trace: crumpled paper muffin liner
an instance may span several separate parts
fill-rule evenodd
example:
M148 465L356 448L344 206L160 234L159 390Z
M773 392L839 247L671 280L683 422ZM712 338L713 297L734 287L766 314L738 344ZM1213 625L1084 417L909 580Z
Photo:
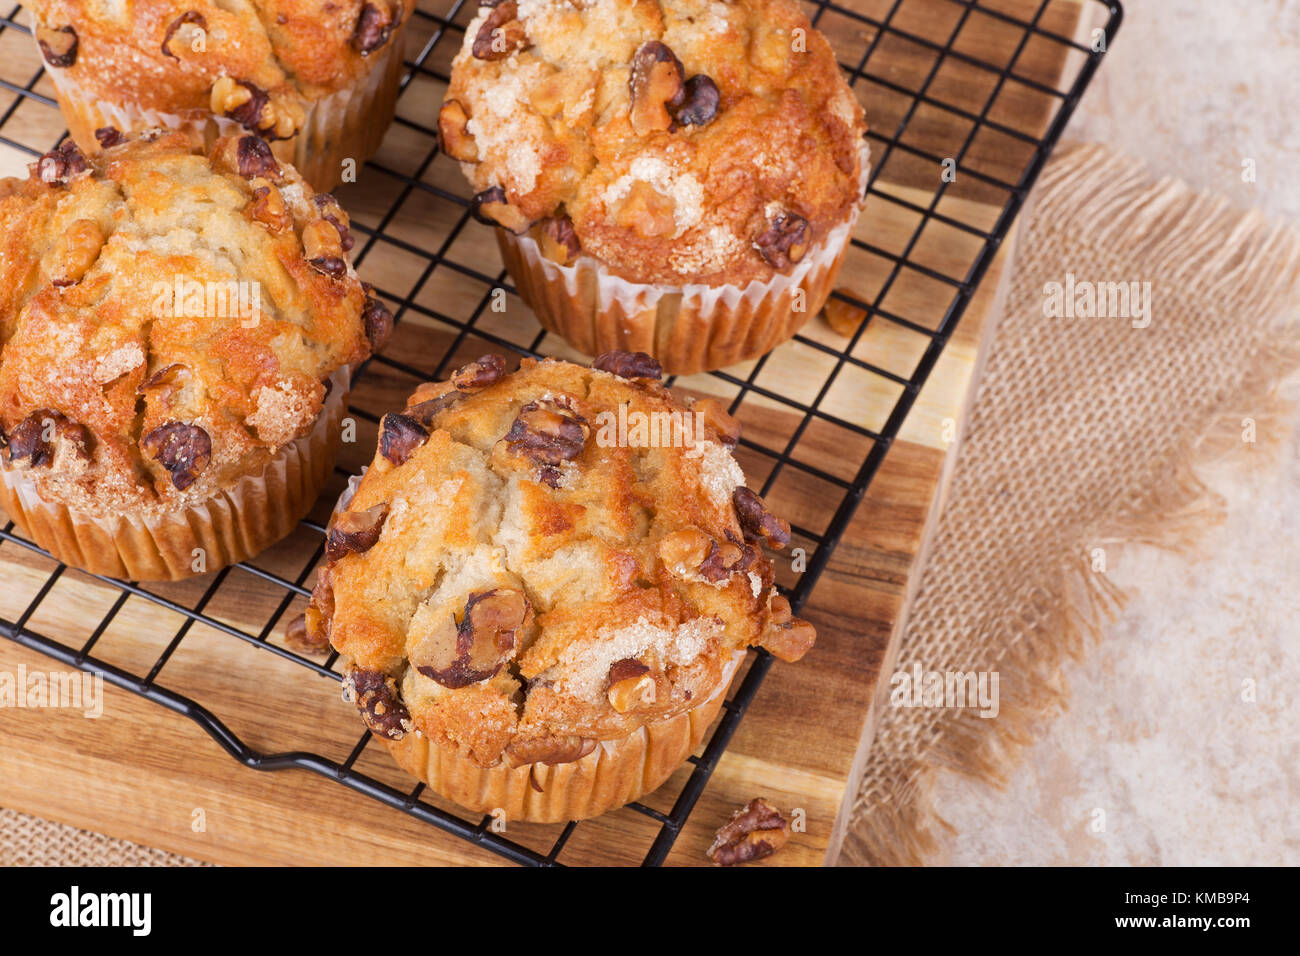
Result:
M513 768L505 762L486 769L456 749L433 741L418 732L409 733L400 740L385 742L394 758L402 768L438 794L478 813L504 813L504 819L540 823L551 823L590 818L618 808L660 787L699 746L720 710L732 680L746 652L738 650L724 666L722 679L713 695L686 712L649 723L626 737L598 742L596 748L581 760L549 766L538 762Z
M243 475L233 487L182 509L146 514L93 515L43 498L25 468L10 468L0 460L0 504L24 534L63 563L98 574L137 581L176 580L211 571L251 558L287 536L310 510L330 476L338 447L351 373L345 366L331 376L332 387L311 431L281 448L258 475ZM195 570L195 549L203 549L203 569Z
M273 154L281 161L290 163L318 191L329 191L341 181L344 160L354 160L357 168L378 149L394 117L403 67L403 26L381 52L371 68L356 86L344 88L306 105L306 121L292 138L270 142ZM46 68L73 141L86 152L97 152L100 148L93 131L109 125L125 133L158 127L187 132L196 144L208 150L219 136L248 133L240 123L204 110L171 113L103 99L97 90L69 79L65 70Z
M718 369L763 355L794 336L807 321L820 310L833 290L863 204L860 200L847 219L812 247L788 274L777 273L767 281L754 280L746 286L694 284L679 286L632 282L614 274L599 259L583 254L567 267L544 257L535 239L497 228L497 240L506 266L524 302L534 310L540 323L583 353L594 356L613 349L647 353L658 359L667 374L687 374ZM865 192L869 168L864 144L859 194ZM802 308L796 310L798 294L803 293Z

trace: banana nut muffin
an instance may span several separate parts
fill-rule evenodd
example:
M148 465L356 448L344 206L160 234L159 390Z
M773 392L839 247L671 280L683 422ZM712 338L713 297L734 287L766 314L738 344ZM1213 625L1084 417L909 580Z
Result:
M654 354L669 372L691 372L754 357L792 335L827 296L861 204L865 180L864 118L829 45L792 0L508 0L480 7L456 59L438 122L443 149L462 166L475 191L474 212L498 227L503 254L524 298L545 324L591 355L609 348L640 349Z
M246 558L286 535L311 505L332 465L349 373L392 329L388 310L365 290L347 260L348 218L328 194L315 194L290 166L277 162L263 140L251 135L218 140L210 156L197 153L185 134L154 131L133 139L102 129L103 152L86 157L70 140L41 157L26 180L0 180L0 488L4 507L25 532L63 561L95 572L139 579L176 578Z
M596 815L656 787L699 745L746 647L763 647L785 660L798 660L816 636L772 587L773 569L759 545L782 547L790 527L767 511L731 454L739 428L713 399L683 406L659 383L660 367L647 355L609 353L590 369L558 360L526 360L508 376L502 357L489 355L461 369L446 383L421 385L402 412L383 417L378 455L334 518L306 625L324 634L346 660L345 692L403 767L443 795L475 810L503 809L510 818L551 821ZM659 442L642 430L657 419Z
M317 188L329 189L339 181L345 159L360 163L375 152L393 116L402 67L400 39L414 0L251 0L235 3L206 0L130 0L109 4L93 0L35 0L35 36L73 138L84 151L95 150L94 130L107 124L128 132L156 126L185 130L206 147L218 136L252 131L271 143L275 156L296 166L300 174Z

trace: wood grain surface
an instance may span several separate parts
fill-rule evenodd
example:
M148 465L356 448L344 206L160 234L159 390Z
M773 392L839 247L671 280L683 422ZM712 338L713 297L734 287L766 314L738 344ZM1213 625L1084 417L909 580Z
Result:
M798 809L807 826L768 864L812 865L835 861L855 778L864 759L875 687L900 627L980 361L980 346L996 319L1011 243L1005 243L864 498L804 612L819 629L817 649L798 665L775 664L668 859L669 864L699 865L716 828L737 808L760 793L786 811ZM92 720L71 709L0 709L0 805L221 864L494 864L501 858L304 770L260 772L238 765L194 723L125 691L106 686L102 716ZM192 626L157 680L205 705L249 745L264 751L312 750L344 761L361 730L335 683L201 623ZM362 277L430 308L407 311L388 351L428 375L451 344L467 359L487 350L430 315L467 316L480 306L485 287L450 268L419 275L419 260L397 247L378 247L363 260ZM932 222L914 239L920 214L873 196L856 234L887 256L853 251L841 285L871 301L892 272L888 255L900 255L960 280L980 246L969 234ZM94 647L96 657L138 674L147 670L186 622L184 617L132 596ZM26 623L29 629L79 646L120 595L117 589L68 569ZM625 808L577 827L558 860L567 864L640 863L659 825ZM869 428L881 427L900 386L846 366L820 405L829 414ZM236 569L204 610L214 619L257 632L278 607L283 589ZM811 402L835 359L804 344L778 348L756 380L773 394ZM838 489L787 465L768 496L774 508L800 526L820 532L840 497ZM8 542L0 547L0 616L12 620L22 614L56 565ZM416 191L384 230L417 248L436 248L450 235L460 208ZM814 421L796 448L795 457L850 480L869 449L869 439ZM853 355L901 375L910 375L928 340L914 331L873 317ZM905 271L894 279L882 307L932 328L952 297L952 286ZM938 156L956 155L972 124L924 103L909 118L903 141ZM994 89L986 71L949 56L933 76L929 94L977 114ZM986 229L995 222L1006 193L976 177L958 178L937 206L941 213ZM885 159L879 188L922 209L929 205L941 171L897 149ZM935 55L886 33L868 67L871 75L914 88L932 67ZM782 447L803 417L780 401L750 394L738 412L749 437L767 447ZM1006 62L1021 34L994 17L974 13L958 28L956 48L992 62ZM1026 159L1021 143L978 135L966 155L973 170L1014 183ZM1031 134L1042 129L1051 99L1008 83L988 115ZM963 7L943 0L903 3L894 25L942 43ZM338 192L358 223L375 227L394 200L389 183L364 179ZM399 403L416 379L375 366L356 396L357 405L376 413ZM858 84L873 129L890 136L910 104L882 84ZM1052 86L1071 69L1055 44L1029 42L1017 71ZM414 170L429 148L415 129L395 126L378 161L391 169ZM302 531L255 561L259 567L293 579L318 539ZM489 231L473 226L456 239L456 259L495 275L500 263ZM22 141L46 149L63 130L55 112L38 104L21 104ZM821 22L845 62L857 62L873 31L829 13ZM10 59L0 75L24 85L39 67L29 39L6 30L0 49ZM537 327L524 305L512 300L505 313L482 318L477 326L526 343ZM398 112L427 126L442 86L423 75L403 95ZM404 791L412 785L377 743L369 745L356 767ZM0 672L60 670L37 653L0 640ZM505 835L545 854L563 827L511 823ZM355 469L373 452L374 428L359 420L356 442L344 448L341 464ZM1052 3L1042 25L1068 35L1077 28L1077 4ZM419 174L449 192L465 192L458 172L441 158ZM209 577L150 589L191 607L210 581ZM685 768L644 803L667 812L689 771ZM749 450L741 458L753 487L768 475L773 459ZM715 377L697 376L678 384L696 393L736 394ZM845 342L818 316L805 331L810 338L841 349ZM1030 0L996 0L991 7L1026 17L1039 6ZM269 642L280 646L286 624L305 602L298 598L275 622ZM27 157L0 147L0 171L19 172ZM785 559L777 579L793 585L798 577ZM850 4L873 16L881 4L861 0ZM429 35L429 24L416 20L416 43ZM437 48L429 62L444 70L446 55ZM325 515L338 482L317 507Z

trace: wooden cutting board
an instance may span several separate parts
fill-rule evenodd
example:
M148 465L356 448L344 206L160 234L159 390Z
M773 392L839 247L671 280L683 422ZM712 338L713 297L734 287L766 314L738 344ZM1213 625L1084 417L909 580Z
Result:
M816 650L798 665L775 664L668 859L669 864L701 864L714 831L740 806L760 793L785 810L801 809L806 826L770 864L803 865L835 862L869 740L876 689L899 636L981 364L981 350L999 315L1011 255L1003 246L874 480L804 611L820 632ZM303 770L260 773L233 762L196 724L122 690L106 686L102 716L91 720L70 709L0 709L0 805L214 862L229 864L493 864L501 858ZM201 624L191 627L158 682L204 704L252 746L266 751L313 750L344 760L359 736L355 712L338 699L338 685ZM142 674L173 638L185 618L132 597L97 643L94 653L110 663ZM120 592L67 570L27 623L30 629L77 646L87 638ZM869 122L885 136L893 132L910 102L887 84L915 88L931 68L933 54L887 33L869 64L884 86L863 86ZM643 815L622 809L577 827L559 859L566 864L639 863L658 827ZM284 592L236 570L204 611L215 618L257 632ZM55 563L10 544L0 545L0 618L16 619L45 582ZM774 393L800 397L824 383L827 357L806 346L787 345L772 356L758 381ZM878 428L898 394L893 383L864 375L832 390L822 407L851 422ZM926 342L923 336L876 318L854 354L898 374L909 375ZM950 275L964 276L979 245L969 235L931 223L915 244L910 259ZM935 155L954 155L971 124L924 103L911 116L903 141ZM934 75L930 95L978 114L993 85L987 72L949 57ZM902 253L921 220L904 207L873 197L857 236L887 252ZM782 479L770 497L775 509L804 527L821 528L837 498L811 480ZM921 208L928 205L942 171L896 150L884 168L879 187ZM411 311L387 351L417 366L444 353L455 330ZM958 179L939 206L940 213L989 228L1005 197L993 187ZM971 15L958 35L958 51L1005 63L1020 36L996 18ZM796 455L835 474L851 478L866 453L826 430L811 428ZM892 312L934 324L952 295L950 286L899 281L885 304ZM777 402L750 396L740 411L749 437L779 447L801 418ZM1014 183L1026 159L1023 143L979 135L965 157L979 171ZM988 115L1033 135L1047 122L1048 98L1007 85ZM904 3L895 26L943 42L963 7L942 0ZM418 248L434 248L456 213L449 205L412 210L384 226ZM38 149L48 148L63 130L54 110L23 102L2 131ZM361 274L384 290L407 290L413 281L413 257L380 247L364 259ZM338 194L359 223L374 227L393 201L390 188L363 178ZM1074 70L1050 43L1029 42L1016 70L1049 86ZM1 77L24 86L39 68L29 37L0 33ZM357 400L376 412L399 402L414 381L373 367ZM890 269L886 259L854 252L841 284L870 301ZM414 169L428 148L412 130L395 126L378 161L392 169ZM427 127L441 95L440 85L422 76L404 93L398 113ZM830 13L821 23L846 61L856 61L873 33ZM481 294L435 272L418 293L446 313ZM488 230L473 226L455 258L495 273L498 259ZM292 578L299 572L306 535L291 539L259 560L260 566ZM37 653L0 640L0 673L59 669ZM404 790L411 784L373 744L356 767ZM1043 27L1071 36L1080 29L1080 5L1068 0L1050 5ZM545 853L562 828L510 823L506 836ZM522 305L513 301L498 321L515 341L527 341L536 322ZM369 459L375 432L363 422L355 444L344 449L342 464L352 469ZM205 578L153 589L191 607L209 581ZM685 768L644 803L666 813L688 772ZM464 191L455 170L436 164L420 174L447 190ZM845 343L818 316L805 334L837 348ZM30 157L0 146L0 172L19 173ZM696 376L681 386L732 397L714 377ZM999 0L995 8L1031 17L1037 0ZM753 454L741 459L754 486L766 474L767 462ZM274 643L303 602L298 599L274 626ZM431 33L428 22L416 20L411 51ZM874 16L880 3L859 0L854 6ZM784 566L778 579L793 585L796 573ZM461 349L469 357L487 350L470 342ZM46 78L35 89L52 95Z

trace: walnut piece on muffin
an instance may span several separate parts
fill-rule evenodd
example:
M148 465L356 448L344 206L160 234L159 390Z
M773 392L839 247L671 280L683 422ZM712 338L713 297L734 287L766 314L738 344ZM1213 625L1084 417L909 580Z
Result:
M525 359L511 375L500 357L487 356L458 371L449 382L420 386L402 411L383 417L378 454L333 520L306 622L346 658L345 696L357 704L370 730L392 742L417 733L483 767L563 764L581 760L600 746L691 710L724 691L739 653L759 646L786 660L797 660L812 646L815 634L773 587L773 568L761 546L783 547L791 531L749 490L732 452L739 428L715 400L682 405L659 382L659 368L647 355L602 355L591 369L561 361Z
M633 283L742 285L786 272L835 227L850 219L861 200L864 118L827 42L793 0L507 0L480 6L457 57L438 123L443 150L461 164L475 191L474 214L515 233L530 232L548 257L564 266L582 251Z
M225 492L241 477L259 474L285 445L313 430L335 374L363 360L391 325L380 320L386 309L364 289L347 260L348 219L327 194L315 194L291 167L276 162L265 142L252 134L219 140L209 156L196 152L185 135L155 131L131 139L106 129L107 149L88 157L69 141L39 158L26 181L7 180L0 194L0 442L4 469L32 481L41 498L95 518L168 514ZM376 338L368 340L363 312L369 312Z

